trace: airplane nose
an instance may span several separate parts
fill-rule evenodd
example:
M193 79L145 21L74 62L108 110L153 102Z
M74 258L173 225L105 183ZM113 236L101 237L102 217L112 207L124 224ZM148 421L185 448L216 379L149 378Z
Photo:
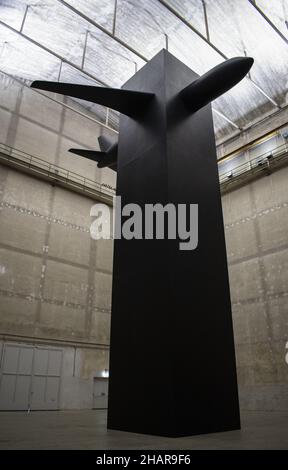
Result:
M251 57L235 57L227 60L226 63L229 68L230 73L232 73L239 76L239 78L242 77L242 78L248 73L252 66L255 60Z
M253 64L254 60L250 57L236 57L229 59L213 68L186 87L181 93L183 99L192 112L196 111L229 90L242 80L249 71Z
M248 65L248 69L249 71L252 66L254 62L254 59L250 57L246 57L246 61Z
M251 57L246 57L246 59L245 57L246 61L248 61L250 65L251 68L254 62L254 59Z

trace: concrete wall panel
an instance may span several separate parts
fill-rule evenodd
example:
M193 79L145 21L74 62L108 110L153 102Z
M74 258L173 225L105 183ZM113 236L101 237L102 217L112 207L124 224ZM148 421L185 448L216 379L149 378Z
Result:
M101 309L111 310L111 304L112 276L109 274L99 272L95 272L95 290L93 304L96 308Z
M0 82L1 102L1 106L5 107L12 111L15 111L18 97L20 91L19 84L15 82L14 81L13 79L3 74L0 74Z
M4 244L22 250L26 250L35 253L42 253L45 242L45 237L47 222L45 219L39 217L35 217L24 212L21 212L5 206L0 212L0 224L1 228L0 235L0 244Z
M50 163L55 163L55 157L57 145L57 134L35 123L31 123L31 122L19 116L19 119L14 142L14 147L27 153L40 158Z
M50 184L45 184L41 181L16 171L10 170L5 185L5 190L3 198L4 202L17 207L20 213L22 209L33 211L33 210L43 217L48 216L52 187Z
M244 220L238 223L235 223L226 227L225 233L227 254L230 262L236 261L240 259L257 255L258 249L257 239L255 225L253 218L252 220ZM238 228L241 223L241 229Z
M8 296L1 294L0 297L0 315L1 333L8 333L15 334L17 330L22 332L22 334L30 334L34 331L34 327L36 318L37 301L33 299L27 299L22 297L18 297Z
M49 245L48 252L50 256L66 260L68 262L73 263L77 263L88 266L89 264L91 238L89 233L74 229L58 223L52 223L49 238Z
M287 247L288 241L287 235L288 231L288 202L287 205L279 207L273 207L269 209L266 209L265 213L261 215L258 219L259 230L260 240L260 246L263 251L271 250L275 250L275 246L278 250L282 247Z
M40 93L35 91L31 89L23 88L22 100L21 101L19 113L24 117L26 117L34 121L39 124L51 129L51 130L58 131L60 130L62 106L48 99Z
M278 297L274 299L270 299L268 302L269 315L271 323L271 332L272 336L275 341L280 340L284 341L288 341L288 296L286 295L282 297Z
M263 257L263 261L266 285L266 294L279 294L286 293L288 284L288 248L275 253L269 254Z
M47 328L53 329L53 336L63 338L71 336L71 331L75 336L78 333L84 332L85 328L85 308L74 308L62 305L52 304L54 303L43 302L41 309L41 313L40 322L41 326L47 327L46 329L46 334L50 332Z
M0 248L0 263L2 267L1 269L0 282L0 289L13 295L24 296L27 298L34 298L39 296L39 281L41 277L42 260L34 256L11 251L4 248Z
M101 130L99 126L94 122L68 109L65 109L64 121L63 128L63 134L72 140L76 140L79 144L81 142L87 146L96 150L99 150L98 140L97 137L101 134Z
M92 222L92 218L90 216L90 211L95 202L90 199L84 197L77 194L55 186L55 194L53 206L52 211L52 216L59 219L70 223L85 229L88 231Z
M65 265L56 261L48 260L45 275L44 298L56 302L62 302L64 305L69 304L73 304L81 306L84 306L86 302L87 292L87 270L77 267L69 265Z
M261 284L259 260L257 259L248 260L241 263L233 264L229 266L229 272L230 284L231 296L232 302L237 302L245 300L254 299L255 297L259 297L262 293L262 286Z
M113 263L113 241L112 239L110 240L99 240L95 241L97 247L96 256L96 269L107 271L112 273Z
M249 186L245 186L238 189L232 192L228 193L222 198L223 210L224 221L226 225L235 222L244 218L251 217L253 214L253 207L249 190Z
M104 313L96 311L93 311L92 318L92 322L90 334L92 338L93 337L97 343L104 344L108 345L110 342L110 323L111 317L108 313Z
M9 128L10 122L12 115L12 113L2 107L0 107L0 120L1 124L0 129L0 143L7 143L7 139Z

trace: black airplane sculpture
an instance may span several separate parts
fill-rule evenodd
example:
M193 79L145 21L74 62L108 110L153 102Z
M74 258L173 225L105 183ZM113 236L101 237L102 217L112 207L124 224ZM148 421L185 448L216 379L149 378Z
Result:
M36 81L32 87L75 97L107 106L120 112L119 140L118 145L101 136L99 143L102 151L71 149L73 153L97 161L99 167L110 167L117 172L117 195L121 196L122 207L131 203L138 204L144 211L148 204L198 205L198 246L190 250L179 251L180 234L174 239L121 238L114 241L109 394L107 428L172 437L228 430L240 429L238 394L230 297L223 221L212 114L210 102L233 87L247 74L253 63L251 58L233 58L219 65L200 77L166 50L162 50L140 70L120 89ZM128 219L121 213L121 223Z
M100 168L108 167L117 172L117 153L118 145L116 142L112 142L108 137L104 136L99 136L98 140L101 151L90 150L80 149L69 149L69 152L73 153L78 155L92 160L98 162L97 166Z
M253 63L253 59L248 57L237 57L220 64L215 67L186 87L179 95L183 100L191 112L195 112L220 96L238 83L249 71ZM149 103L154 94L119 89L107 88L93 86L77 85L44 81L34 81L31 86L35 88L71 96L106 106L129 116L136 118ZM101 151L74 149L69 149L70 152L97 162L99 168L109 167L117 172L117 144L112 142L107 137L101 136L98 138Z

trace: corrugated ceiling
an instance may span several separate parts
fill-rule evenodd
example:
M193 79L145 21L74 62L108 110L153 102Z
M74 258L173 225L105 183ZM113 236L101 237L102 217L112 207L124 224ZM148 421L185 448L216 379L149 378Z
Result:
M257 0L257 6L279 30L283 37L276 32L249 0L205 0L205 7L202 0L47 0L0 0L0 70L29 82L35 79L45 79L86 83L100 83L115 87L119 87L160 50L168 45L168 50L198 73L202 74L228 57L247 55L255 59L250 78L246 78L236 87L213 103L215 132L218 139L227 138L240 128L242 128L287 104L288 58L288 32L288 0ZM105 108L85 103L101 120L105 120ZM109 124L117 127L117 112L109 114ZM205 9L208 27L205 21Z

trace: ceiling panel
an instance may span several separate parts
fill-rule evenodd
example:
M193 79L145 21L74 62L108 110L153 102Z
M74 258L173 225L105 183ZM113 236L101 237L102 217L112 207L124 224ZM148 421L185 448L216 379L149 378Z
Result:
M121 87L145 62L139 55L150 59L168 43L168 50L197 73L202 74L225 59L158 0L82 0L0 0L0 21L19 31L28 5L23 31L26 36L51 50L50 54L28 40L0 24L0 70L25 80L46 79L89 84L101 82L114 87ZM228 57L249 55L256 59L250 77L264 94L246 78L236 87L213 103L213 107L229 119L215 115L214 120L216 137L222 139L235 133L235 126L229 124L230 120L240 127L245 127L277 109L265 94L282 106L287 105L288 46L248 0L205 0L209 31L210 41ZM165 0L166 4L174 9L205 37L206 33L203 4L202 0ZM288 39L287 19L288 0L257 0L257 4ZM81 104L103 122L107 122L106 108L82 101L77 101L77 107ZM109 31L109 36L79 15L78 11ZM118 114L110 110L107 123L118 126ZM53 54L57 54L77 66L76 68L56 58ZM116 40L111 37L114 24L115 30ZM117 13L114 19L115 4L117 3ZM118 41L127 44L134 52ZM83 54L87 38L84 62ZM83 66L83 71L77 70Z
M120 87L135 73L137 69L141 68L145 63L144 61L111 38L101 31L96 29L88 36L85 64L85 70L97 77L101 77L101 79L110 86L115 87Z
M255 61L254 65L251 71L251 78L270 96L279 104L284 104L286 99L287 80L288 72L288 47L285 43L250 3L248 0L237 0L235 3L230 0L206 0L210 35L211 41L222 51L229 57L247 55L253 57ZM255 107L260 105L256 99Z
M178 22L157 0L145 0L145 2L136 0L118 0L117 18L116 25L116 35L123 40L128 42L132 47L143 54L146 58L150 59L165 46L165 35L175 28Z
M26 10L27 2L23 0L0 0L0 20L13 27L20 30L23 18Z
M166 0L166 4L170 6L182 16L187 21L204 36L206 36L205 17L204 13L203 0Z
M230 124L222 117L215 112L213 112L213 121L215 133L216 136L217 134L217 139L220 141L226 137L228 132L230 136L240 132L231 124Z
M76 14L72 12L60 3L54 0L45 0L45 2L39 2L29 6L23 31L24 34L37 41L50 49L54 52L78 65L81 65L85 40L86 31L90 26Z
M57 79L59 71L60 63L59 59L52 56L35 45L28 42L16 33L9 30L0 24L0 70L21 79L34 80L39 78L53 80Z
M83 14L87 16L100 25L106 29L112 32L113 27L113 23L115 4L115 0L66 0L66 3L69 4Z
M269 101L256 89L253 86L248 80L243 80L233 88L213 102L213 107L221 112L240 127L242 128L247 127L250 123L255 121L259 116L263 116L275 109L275 106Z
M257 5L264 13L275 25L288 40L288 0L273 0L275 1L267 0L257 0Z

